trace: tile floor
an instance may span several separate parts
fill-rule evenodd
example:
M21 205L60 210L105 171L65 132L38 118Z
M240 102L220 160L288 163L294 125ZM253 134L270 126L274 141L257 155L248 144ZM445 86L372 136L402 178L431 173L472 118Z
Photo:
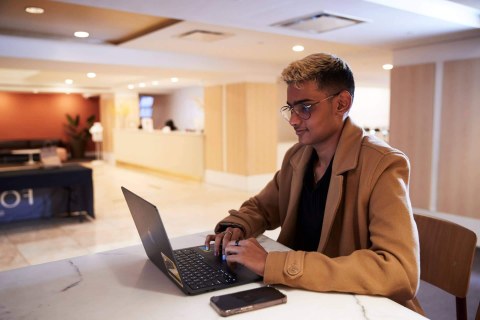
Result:
M127 168L104 164L83 163L93 169L95 209L96 218L80 222L78 218L60 218L19 222L0 225L0 271L99 252L141 243L119 186L125 186L158 206L170 237L174 237L213 229L216 222L226 215L229 209L238 208L252 193L164 176Z

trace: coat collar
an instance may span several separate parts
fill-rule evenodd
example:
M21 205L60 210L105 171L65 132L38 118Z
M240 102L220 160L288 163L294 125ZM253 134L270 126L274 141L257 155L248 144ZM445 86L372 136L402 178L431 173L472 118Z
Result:
M348 117L346 118L335 154L332 170L332 175L340 175L347 171L354 169L357 166L361 147L361 142L364 136L364 131ZM290 159L290 163L294 171L294 174L300 174L302 179L306 165L310 159L311 155L314 150L312 146L305 146L303 151L296 154Z

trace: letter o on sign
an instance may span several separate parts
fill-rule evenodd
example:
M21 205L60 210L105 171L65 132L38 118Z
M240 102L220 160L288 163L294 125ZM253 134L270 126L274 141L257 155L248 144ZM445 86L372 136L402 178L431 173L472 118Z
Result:
M8 208L12 208L17 207L21 200L21 196L20 193L14 190L9 190L11 191L6 191L0 194L0 203L3 207Z

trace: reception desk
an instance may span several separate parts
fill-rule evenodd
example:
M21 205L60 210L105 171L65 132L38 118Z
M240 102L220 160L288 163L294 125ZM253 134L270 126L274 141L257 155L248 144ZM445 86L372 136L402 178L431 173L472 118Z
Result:
M173 132L165 133L158 130L150 131L146 131L135 129L116 129L113 136L114 142L114 155L117 163L133 165L153 170L186 178L198 180L202 180L204 172L204 135L200 133L186 132Z

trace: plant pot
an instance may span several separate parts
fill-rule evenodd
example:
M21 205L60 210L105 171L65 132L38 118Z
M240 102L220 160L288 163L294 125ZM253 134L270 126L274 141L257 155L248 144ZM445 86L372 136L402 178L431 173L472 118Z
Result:
M70 139L71 152L72 158L84 158L85 156L86 144L86 140L82 139L72 139L71 141Z

